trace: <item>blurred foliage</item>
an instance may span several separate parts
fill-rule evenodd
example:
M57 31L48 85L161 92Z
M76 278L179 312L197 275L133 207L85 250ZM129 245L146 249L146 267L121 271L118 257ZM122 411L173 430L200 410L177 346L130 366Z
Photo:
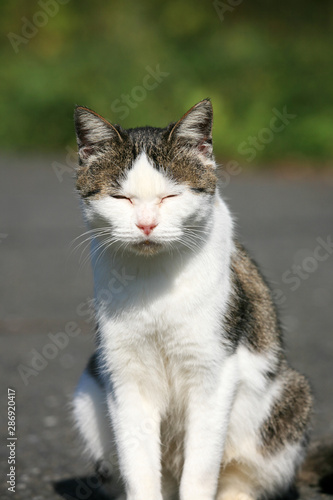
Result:
M302 0L271 2L263 0L242 1L166 0L159 2L152 0L96 1L82 0L17 0L0 4L0 19L3 35L1 44L0 147L5 150L21 151L32 150L58 150L74 144L72 117L74 104L85 105L126 128L147 124L162 126L177 119L196 102L208 96L212 99L215 113L214 141L217 154L223 158L247 159L238 149L251 136L257 138L263 128L269 128L274 109L298 115L266 144L259 143L253 163L281 160L308 160L318 163L327 162L333 155L332 127L333 113L333 1ZM154 88L144 90L142 86L154 86L147 67L167 73ZM131 106L124 104L124 95L131 95Z

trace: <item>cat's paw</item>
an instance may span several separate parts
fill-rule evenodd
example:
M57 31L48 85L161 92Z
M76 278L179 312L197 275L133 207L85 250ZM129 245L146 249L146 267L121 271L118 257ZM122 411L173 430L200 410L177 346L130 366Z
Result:
M111 481L112 475L112 467L111 467L109 462L105 460L101 459L95 463L95 472L97 476L102 482L103 483L110 481Z

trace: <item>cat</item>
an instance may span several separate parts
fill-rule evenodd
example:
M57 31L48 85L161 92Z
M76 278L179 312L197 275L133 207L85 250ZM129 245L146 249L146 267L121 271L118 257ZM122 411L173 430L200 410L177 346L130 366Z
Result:
M75 122L79 154L77 189L81 199L83 213L91 235L91 257L94 276L96 323L96 350L80 380L73 399L74 417L87 451L95 464L100 478L108 486L111 496L131 500L251 500L283 494L290 486L306 452L311 415L312 399L308 381L286 363L281 330L269 289L255 264L235 238L231 215L219 192L212 142L213 109L209 98L193 106L179 121L164 128L143 127L125 130L118 125L113 125L87 107L76 107Z

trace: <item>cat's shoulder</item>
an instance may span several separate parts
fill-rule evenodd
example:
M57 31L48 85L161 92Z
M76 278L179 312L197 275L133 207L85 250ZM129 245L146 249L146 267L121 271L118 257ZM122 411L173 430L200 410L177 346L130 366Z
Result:
M226 316L226 325L227 333L235 346L240 343L244 343L252 350L256 352L261 352L282 347L282 334L276 307L273 300L270 287L261 272L258 265L241 243L235 240L230 265L231 289L231 296L228 309Z
M234 240L234 249L231 255L231 263L230 267L231 271L231 278L233 282L234 288L241 296L244 292L246 296L250 296L254 299L257 299L266 297L269 302L273 302L270 286L267 280L261 271L259 265L242 243L235 239Z

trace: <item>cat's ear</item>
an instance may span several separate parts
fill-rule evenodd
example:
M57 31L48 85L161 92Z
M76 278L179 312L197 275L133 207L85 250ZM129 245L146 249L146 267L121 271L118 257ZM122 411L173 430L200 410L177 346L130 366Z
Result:
M208 157L212 155L212 136L213 114L213 110L212 105L209 99L206 99L201 101L191 108L173 127L169 135L169 140L177 138L185 140L189 145L197 148L198 152Z
M74 115L75 128L80 160L87 160L98 148L101 143L106 141L115 140L122 142L123 140L120 133L112 124L96 113L88 108L77 106Z

